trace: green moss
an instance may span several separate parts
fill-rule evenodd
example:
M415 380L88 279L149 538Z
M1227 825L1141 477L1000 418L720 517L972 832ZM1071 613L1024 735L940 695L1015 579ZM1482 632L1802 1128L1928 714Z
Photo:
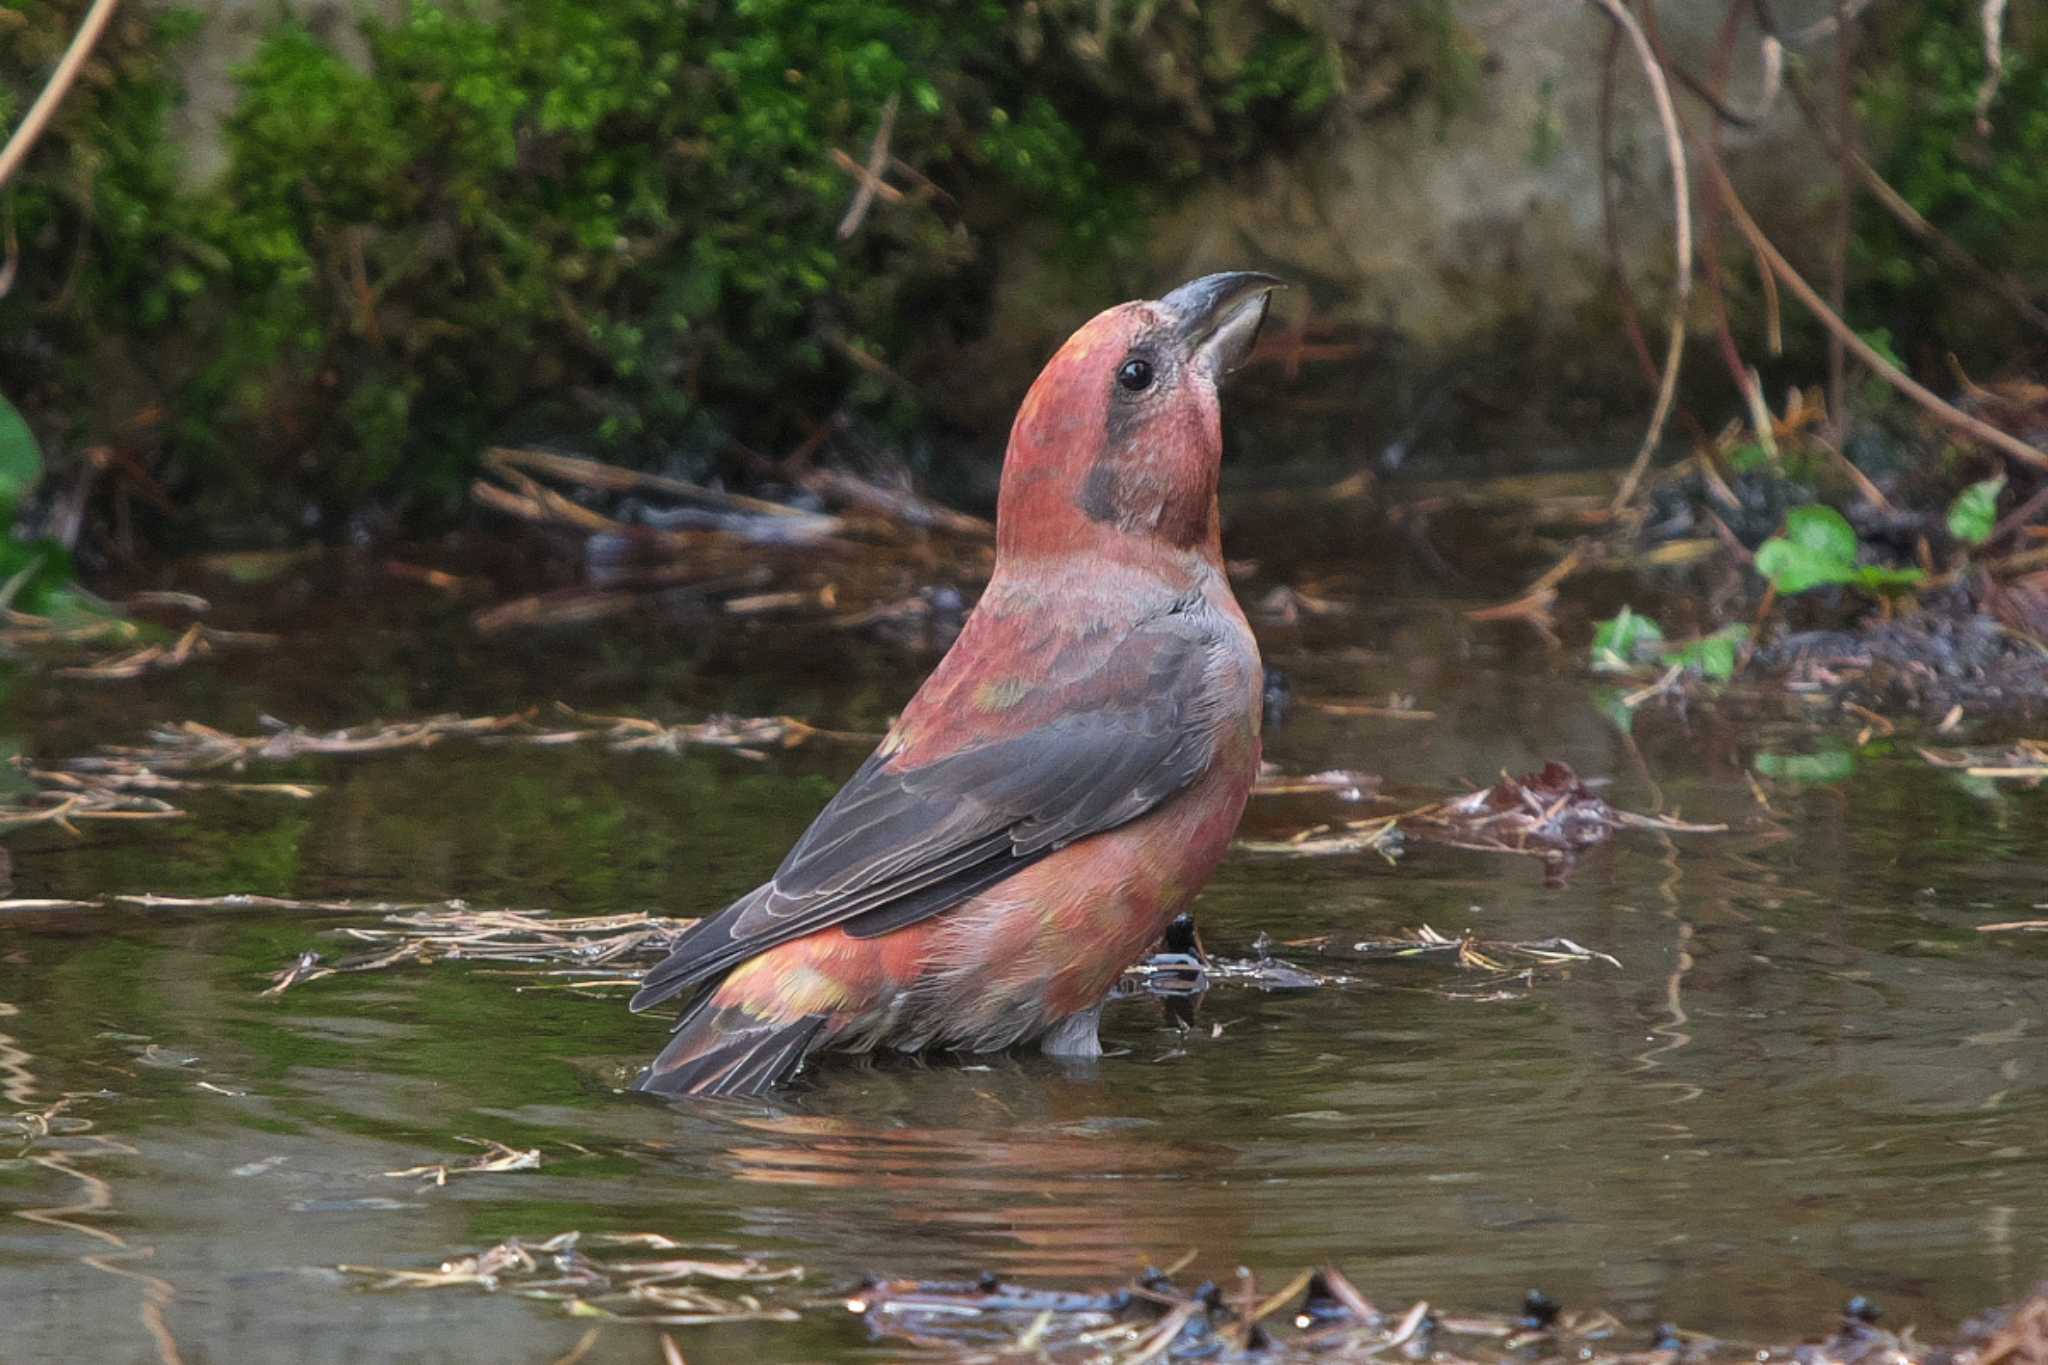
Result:
M2003 47L2004 71L1984 132L1977 128L1976 100L1986 72L1979 5L1970 0L1929 0L1896 9L1865 48L1881 56L1859 79L1858 106L1879 170L1924 217L1983 263L2039 297L2048 287L2048 156L2048 19L2032 7L2015 6L2007 12ZM1860 322L1888 325L1893 335L1917 339L1906 359L1925 372L1947 375L1950 351L1980 373L1994 372L2017 352L2021 325L2005 299L1973 282L1959 289L1956 271L1900 227L1866 196L1858 207L1853 278L1860 284L1855 315Z
M487 7L418 2L393 22L366 24L367 65L355 66L308 29L282 19L238 72L239 98L225 126L226 171L210 186L182 186L168 129L197 22L182 12L122 24L32 160L14 204L24 248L22 283L0 307L0 352L53 452L122 433L199 514L218 523L261 511L294 528L305 506L341 511L375 498L432 510L457 506L478 447L494 438L558 439L622 459L703 472L735 449L782 450L833 412L887 431L919 420L916 397L873 371L938 353L979 325L992 255L1013 223L1050 224L1081 269L1110 270L1142 236L1148 210L1179 185L1311 134L1349 80L1343 36L1255 0L1194 10L1062 0L1017 7L980 0L737 0L680 5L670 0L505 0ZM20 19L0 36L0 103L32 97L84 6L70 0L6 8ZM875 207L845 241L838 231L857 182L833 155L862 159L893 107L890 153L936 186ZM1351 45L1387 62L1392 40Z

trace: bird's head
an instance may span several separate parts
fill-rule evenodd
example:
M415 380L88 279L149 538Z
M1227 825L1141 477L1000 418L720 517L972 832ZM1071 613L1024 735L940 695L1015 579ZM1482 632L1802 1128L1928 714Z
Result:
M1027 394L1012 428L998 503L998 553L1007 559L1157 543L1221 558L1216 498L1222 444L1218 384L1249 355L1277 278L1257 272L1229 272L1197 278L1157 300L1125 302L1098 315L1072 336L1047 365Z

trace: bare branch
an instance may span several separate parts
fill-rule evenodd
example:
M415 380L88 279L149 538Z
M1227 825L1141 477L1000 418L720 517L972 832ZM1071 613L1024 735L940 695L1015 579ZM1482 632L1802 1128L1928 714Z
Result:
M0 154L0 187L7 183L33 146L73 83L80 69L104 31L117 5L117 0L94 0L71 43L45 86Z
M1993 446L2017 460L2039 469L2048 469L2048 454L1985 422L1954 407L1911 378L1875 350L1837 315L1793 268L1761 232L1743 204L1717 160L1709 168L1718 191L1733 220L1780 280L1856 357L1896 389L1946 425Z
M1673 402L1685 338L1685 315L1691 292L1693 252L1688 172L1684 146L1669 85L1640 24L1617 0L1588 0L1606 13L1628 36L1652 90L1670 162L1674 202L1676 275L1670 309L1669 334L1661 379L1648 430L1611 506L1617 511L1631 501L1658 443Z

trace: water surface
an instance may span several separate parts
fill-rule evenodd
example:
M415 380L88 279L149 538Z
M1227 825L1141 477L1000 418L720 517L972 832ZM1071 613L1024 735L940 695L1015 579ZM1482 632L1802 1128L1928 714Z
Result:
M1963 782L1920 761L1908 734L1864 748L1845 782L1753 786L1756 754L1853 746L1861 721L1772 702L1646 713L1626 737L1574 662L1502 628L1472 629L1448 597L1353 566L1347 614L1261 629L1299 699L1409 696L1433 721L1330 717L1299 701L1268 756L1292 772L1347 766L1437 791L1565 759L1622 806L1730 825L1721 836L1624 835L1557 884L1529 859L1423 848L1400 860L1234 855L1198 907L1208 948L1238 956L1260 937L1328 943L1275 951L1360 978L1345 989L1271 994L1219 987L1184 1034L1149 1000L1115 1008L1104 1031L1114 1055L1078 1073L1038 1058L828 1069L787 1107L673 1108L620 1092L664 1028L607 995L532 989L533 980L462 962L329 978L265 998L266 976L372 914L109 909L10 915L0 926L0 1113L74 1097L49 1136L0 1149L0 1360L254 1360L553 1360L586 1330L551 1305L466 1289L368 1295L340 1265L427 1266L513 1235L649 1230L803 1263L790 1303L829 1296L864 1272L1107 1281L1194 1249L1195 1273L1275 1276L1332 1259L1381 1302L1503 1309L1532 1284L1567 1302L1757 1339L1810 1333L1852 1292L1932 1328L2021 1292L2048 1267L2048 936L1976 932L1979 923L2042 917L2048 889L2048 795ZM755 761L701 748L678 756L449 743L427 751L251 770L326 784L312 802L193 793L187 820L10 835L11 896L92 898L117 893L445 899L583 913L708 914L761 878L864 752L820 743ZM311 726L553 703L674 720L787 712L842 730L879 731L936 656L829 630L673 611L571 629L477 637L460 605L385 577L370 557L239 592L190 569L179 582L225 599L220 623L282 629L289 644L119 685L16 676L3 737L50 761L187 718L248 734L268 715ZM1618 958L1481 990L1447 969L1347 961L1348 944L1423 926L1502 939L1566 936ZM856 1322L822 1310L797 1325L693 1329L690 1360L873 1358ZM460 1135L542 1149L543 1168L424 1185L383 1172L471 1155ZM603 1329L589 1360L654 1359L649 1328ZM1264 829L1346 810L1297 802L1255 814ZM1276 553L1244 587L1248 601L1294 573Z

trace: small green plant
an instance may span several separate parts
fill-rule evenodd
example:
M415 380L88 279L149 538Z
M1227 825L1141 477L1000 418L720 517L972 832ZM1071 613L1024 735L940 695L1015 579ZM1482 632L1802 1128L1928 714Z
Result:
M25 420L5 397L0 395L0 607L40 614L65 605L72 574L71 562L63 547L52 540L21 540L15 529L20 504L41 476L42 459L39 447Z
M1858 753L1846 744L1833 740L1825 740L1815 752L1806 754L1785 754L1765 752L1756 755L1753 766L1758 773L1769 778L1808 784L1825 784L1843 781L1855 775Z
M1749 626L1737 623L1726 626L1711 634L1670 648L1666 654L1667 660L1684 667L1694 669L1710 681L1725 682L1733 677L1741 649L1749 641L1751 633Z
M1989 539L1996 524L1998 498L2008 481L2001 475L1970 484L1954 499L1947 511L1946 524L1951 535L1960 543L1974 547L1983 545Z
M4 396L0 396L0 527L11 530L21 500L40 477L42 465L40 450L26 422Z
M193 516L275 538L303 534L304 518L374 503L433 514L458 507L479 447L498 439L556 441L700 475L752 452L786 451L829 422L888 439L929 421L928 399L956 381L947 361L986 324L1000 264L1012 248L1044 256L1094 298L1137 283L1120 277L1154 212L1186 186L1314 132L1341 92L1383 87L1391 110L1442 87L1458 25L1447 1L1339 20L1283 0L1205 7L982 0L607 0L413 0L363 24L360 62L278 8L237 79L217 174L200 184L184 174L171 127L202 20L176 8L115 24L9 192L7 234L21 243L17 285L0 300L0 371L53 450L101 444L149 411L147 463ZM88 0L0 7L0 125L35 95L75 30ZM878 155L890 189L849 218L862 163Z
M1881 150L1877 169L1918 214L1988 268L2037 295L2048 275L2048 179L2040 171L2048 152L2048 27L2038 6L2011 6L2001 47L2004 72L1980 124L1978 102L1987 74L1981 5L1952 3L1885 6L1858 47L1870 57L1856 84L1867 144ZM2026 332L2017 312L1994 290L1960 286L1956 270L1922 245L1869 195L1859 196L1851 278L1857 292L1847 314L1915 339L1913 361L1929 370L1950 350L1967 370L1994 369L2008 362Z
M1628 672L1655 657L1663 645L1664 633L1655 620L1624 606L1617 615L1597 624L1591 648L1591 668L1603 672Z
M1784 532L1765 541L1756 551L1755 566L1779 594L1792 595L1827 586L1849 586L1879 596L1895 595L1919 585L1926 577L1919 568L1891 568L1857 563L1859 540L1853 528L1840 513L1825 505L1795 507L1787 516Z
M1696 671L1711 681L1724 682L1733 677L1739 652L1751 635L1747 625L1732 624L1701 638L1683 642L1669 642L1657 621L1626 606L1614 617L1597 624L1591 650L1590 667L1599 672L1632 672L1647 664L1675 665Z

